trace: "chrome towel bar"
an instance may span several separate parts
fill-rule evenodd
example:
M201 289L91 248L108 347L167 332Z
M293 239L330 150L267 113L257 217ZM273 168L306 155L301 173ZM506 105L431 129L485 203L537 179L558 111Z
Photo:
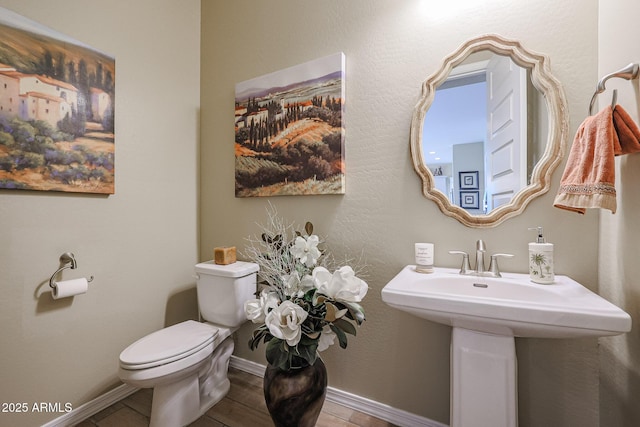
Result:
M592 97L589 107L589 115L593 115L593 108L598 94L602 93L606 90L605 85L606 81L611 78L622 78L628 80L630 80L638 78L640 68L638 63L631 63L623 68L615 72L606 75L599 81L595 92ZM615 105L617 98L617 92L618 91L614 90L612 102L612 106L616 106Z

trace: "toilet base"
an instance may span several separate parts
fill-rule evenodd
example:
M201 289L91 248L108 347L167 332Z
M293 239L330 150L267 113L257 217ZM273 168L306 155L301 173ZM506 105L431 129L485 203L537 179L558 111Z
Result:
M228 392L230 388L230 383L228 379L228 370L229 360L234 348L233 337L228 337L216 347L209 361L202 366L199 370L178 381L164 384L159 384L154 387L150 423L150 427L170 427L185 426L197 419L223 398Z

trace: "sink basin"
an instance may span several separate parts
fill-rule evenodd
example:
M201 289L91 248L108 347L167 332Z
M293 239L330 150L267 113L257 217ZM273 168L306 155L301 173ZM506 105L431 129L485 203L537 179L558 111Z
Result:
M631 317L621 309L566 276L555 276L555 284L543 285L532 283L527 274L502 273L503 278L496 278L460 275L458 269L436 268L433 274L416 273L414 265L406 267L382 289L382 300L390 306L426 319L451 326L498 335L524 337L555 338L599 337L625 333L631 329Z
M390 306L429 320L452 326L450 377L451 393L450 427L517 427L517 361L514 337L569 338L617 335L631 330L631 318L627 313L568 277L555 275L555 284L543 285L532 283L526 274L503 273L501 278L462 276L457 269L435 268L433 274L422 274L415 271L415 265L406 267L382 289L382 300Z

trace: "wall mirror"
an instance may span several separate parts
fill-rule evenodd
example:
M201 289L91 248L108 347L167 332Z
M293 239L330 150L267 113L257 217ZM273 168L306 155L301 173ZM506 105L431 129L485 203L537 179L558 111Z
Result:
M548 191L552 174L562 159L568 131L568 117L566 99L561 84L550 72L549 59L545 56L526 49L517 41L490 34L469 40L444 60L440 69L424 81L422 88L422 95L414 111L411 127L411 152L414 168L423 181L423 192L426 197L435 201L442 212L471 227L492 227L522 212L530 201Z

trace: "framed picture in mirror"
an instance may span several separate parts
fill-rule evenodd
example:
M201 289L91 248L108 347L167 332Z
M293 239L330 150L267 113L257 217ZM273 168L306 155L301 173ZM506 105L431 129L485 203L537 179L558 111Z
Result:
M460 206L465 209L479 209L479 191L460 191Z
M479 190L479 171L467 171L465 172L459 172L459 176L460 188L462 190Z

